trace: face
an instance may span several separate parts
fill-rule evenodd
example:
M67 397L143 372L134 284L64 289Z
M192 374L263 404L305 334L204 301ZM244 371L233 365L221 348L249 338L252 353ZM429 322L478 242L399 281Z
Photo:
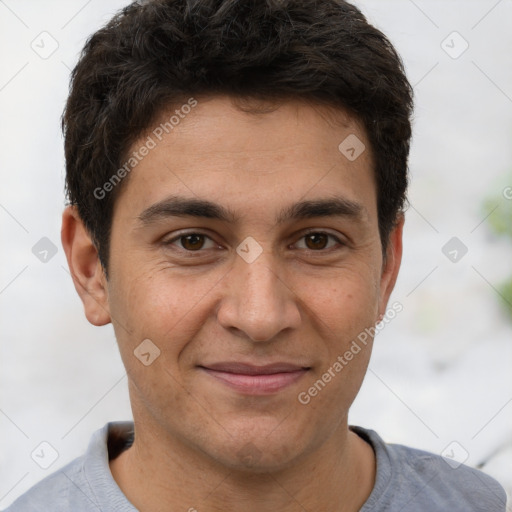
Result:
M175 442L181 443L229 467L283 468L315 450L340 427L346 428L347 412L360 387L370 356L371 339L356 352L352 342L383 313L398 271L400 226L391 238L389 263L384 267L377 218L377 197L369 143L361 124L341 111L333 112L304 103L288 102L273 111L259 114L242 112L225 96L203 100L158 142L133 170L115 202L105 306L113 325L130 382L130 393L135 421ZM358 157L337 147L349 136L355 136L367 147ZM147 134L131 148L135 151L147 141ZM94 318L95 303L89 307L88 316Z

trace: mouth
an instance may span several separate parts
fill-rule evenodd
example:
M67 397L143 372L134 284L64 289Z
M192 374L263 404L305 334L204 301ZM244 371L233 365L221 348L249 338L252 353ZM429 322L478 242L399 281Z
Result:
M267 395L275 393L293 384L303 377L311 368L288 363L280 362L262 366L255 365L237 362L224 362L199 366L199 368L222 384L243 394L254 395Z

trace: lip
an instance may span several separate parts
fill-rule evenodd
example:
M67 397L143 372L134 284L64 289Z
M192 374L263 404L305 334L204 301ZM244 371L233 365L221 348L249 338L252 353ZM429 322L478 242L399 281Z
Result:
M296 382L308 372L310 368L294 364L281 362L259 366L245 363L235 362L223 362L198 367L203 371L227 386L243 394L256 395L266 395L275 393L282 390Z

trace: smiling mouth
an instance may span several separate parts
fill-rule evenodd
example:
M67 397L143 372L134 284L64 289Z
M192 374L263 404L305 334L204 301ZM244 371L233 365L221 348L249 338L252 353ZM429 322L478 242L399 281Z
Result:
M242 363L232 362L234 363L218 363L206 366L199 366L199 368L207 374L226 386L243 394L256 395L266 395L275 393L293 384L303 377L310 369L310 367L303 367L287 363L278 363L262 366L258 366Z

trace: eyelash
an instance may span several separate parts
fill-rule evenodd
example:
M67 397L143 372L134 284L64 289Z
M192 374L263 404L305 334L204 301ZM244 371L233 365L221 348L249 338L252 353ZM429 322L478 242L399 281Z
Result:
M316 230L312 230L303 234L299 239L299 241L310 235L317 234L325 235L336 241L338 247L333 247L316 250L310 249L300 249L306 251L309 253L322 253L341 248L347 245L336 236L328 232ZM164 246L172 246L176 242L187 236L196 235L202 236L213 242L211 237L204 233L196 231L189 232L183 232L171 239L164 242ZM182 247L178 247L178 251L187 253L191 255L195 253L199 254L204 252L209 249L202 248L195 251L189 250Z

